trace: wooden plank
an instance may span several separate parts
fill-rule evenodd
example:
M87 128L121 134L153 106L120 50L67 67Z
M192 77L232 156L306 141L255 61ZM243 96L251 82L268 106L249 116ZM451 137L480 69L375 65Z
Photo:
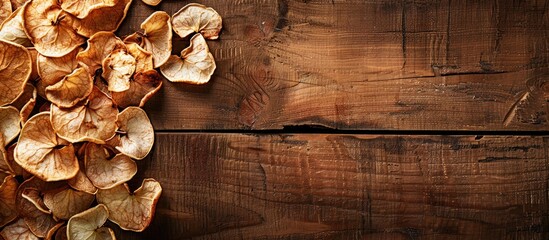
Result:
M171 134L159 133L151 157L139 162L138 178L153 177L161 182L164 190L158 205L156 217L148 230L140 234L116 232L121 239L392 239L549 239L549 168L548 149L549 137L484 136L395 136L302 134L298 135L189 134Z
M549 18L547 1L479 1L423 0L419 1L343 0L238 0L230 1L202 0L198 2L214 7L224 18L224 30L219 41L210 41L209 45L219 64L212 82L201 87L170 83L146 106L156 128L166 130L191 129L280 129L285 126L302 125L320 125L331 128L344 129L455 130L548 130L547 106L542 85L547 80L549 48L548 35ZM172 14L190 1L164 1L158 8L147 7L140 1L135 1L119 33L126 34L137 30L142 20L155 10L163 10ZM174 54L187 46L187 40L174 39ZM503 124L510 111L509 124ZM524 97L514 109L514 103Z

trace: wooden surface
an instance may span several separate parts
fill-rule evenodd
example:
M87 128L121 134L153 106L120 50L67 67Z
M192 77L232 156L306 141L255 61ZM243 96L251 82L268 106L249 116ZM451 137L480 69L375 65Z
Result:
M549 204L549 160L548 151L549 137L443 136L391 136L316 134L292 135L192 134L159 133L151 157L139 162L139 177L153 177L161 182L164 190L157 208L157 214L151 227L142 234L118 233L121 239L300 239L549 239Z
M160 181L164 189L152 227L140 234L117 231L119 239L486 239L549 239L549 174L548 137L513 136L520 132L549 130L546 82L549 78L549 2L541 0L512 1L444 0L394 1L384 0L193 0L215 8L223 17L224 27L220 40L207 42L218 63L212 82L202 86L164 82L164 87L145 107L158 134L152 155L141 162L136 183L144 177L153 177ZM128 34L138 29L141 22L156 9L172 14L191 1L167 0L154 9L135 0L119 33ZM303 126L323 126L328 134L291 133ZM412 135L369 135L367 131L356 132L339 130L394 130ZM174 54L187 46L188 39L174 39ZM457 130L468 130L469 136L439 136ZM423 130L433 130L432 135L416 135ZM476 136L478 132L509 135Z
M339 129L447 130L548 130L547 107L542 84L548 80L549 32L548 3L542 0L515 1L441 0L401 1L377 0L373 1L357 0L203 0L196 1L212 7L223 16L224 28L219 41L208 41L218 66L213 80L207 85L190 87L184 84L168 83L147 107L158 130L199 129L281 129L285 126L316 125ZM139 29L140 23L154 10L163 10L172 14L191 1L165 0L159 7L151 8L135 0L120 33L127 34ZM174 54L186 47L188 41L176 38ZM525 92L530 92L531 99L512 108ZM507 113L513 112L508 124L504 124Z

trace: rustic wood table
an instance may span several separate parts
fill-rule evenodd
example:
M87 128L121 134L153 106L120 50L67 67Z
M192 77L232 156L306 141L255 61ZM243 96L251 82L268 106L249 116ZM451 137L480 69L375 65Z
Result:
M536 0L521 1L435 0L407 1L381 0L199 0L223 15L224 28L219 40L208 42L217 62L217 71L209 84L198 86L165 82L163 89L145 107L157 132L154 150L147 159L139 162L138 178L155 177L164 188L152 226L142 234L117 232L120 239L492 239L549 239L549 187L548 88L544 84L549 78L549 2ZM167 0L154 9L135 0L119 34L134 32L150 13L160 9L172 14L191 1ZM184 48L189 40L174 39L175 52Z

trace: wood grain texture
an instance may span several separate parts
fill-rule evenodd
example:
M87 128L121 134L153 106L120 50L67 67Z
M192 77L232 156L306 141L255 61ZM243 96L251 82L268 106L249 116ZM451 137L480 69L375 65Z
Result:
M201 129L281 129L285 126L306 125L318 125L338 129L454 130L548 130L546 97L543 84L548 80L549 28L548 1L530 0L526 1L426 0L417 1L375 0L234 0L228 1L202 0L197 2L213 7L223 16L224 27L220 40L208 42L218 66L212 81L205 86L166 83L164 89L146 106L155 127L160 130ZM125 34L138 30L140 23L154 10L163 10L172 14L191 1L166 0L156 8L149 7L136 0L119 32ZM175 38L174 43L174 54L185 48L189 41ZM528 98L521 99L528 92Z
M456 136L383 136L359 135L252 135L230 134L169 134L159 133L151 157L139 162L138 178L153 177L162 183L163 191L153 223L144 233L138 234L116 231L120 239L380 239L549 239L549 174L548 137Z

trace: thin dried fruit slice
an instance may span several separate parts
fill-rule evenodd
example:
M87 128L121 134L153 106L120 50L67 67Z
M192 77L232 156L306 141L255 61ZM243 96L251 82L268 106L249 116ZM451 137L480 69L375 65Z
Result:
M102 77L107 80L108 84L108 90L114 92L119 92L126 91L130 86L130 79L134 73L136 69L136 59L125 49L121 48L113 51L107 58L103 60L103 70Z
M0 227L4 226L8 223L14 220L18 215L16 207L16 194L18 186L18 182L13 175L8 175L3 178L2 186L0 184Z
M163 83L161 77L156 70L150 70L143 72L138 72L135 74L130 82L130 86L128 90L123 92L113 92L112 95L113 101L119 106L123 108L130 106L137 106L141 107L157 92L161 89Z
M8 104L14 101L23 91L26 83L31 73L32 69L31 55L27 49L20 45L0 40L0 56L12 56L10 57L4 57L0 58L0 93L0 106Z
M68 54L64 56L60 57L49 57L39 54L36 61L38 73L41 79L47 86L52 85L60 81L66 76L72 73L76 69L78 68L78 61L76 60L76 56L81 50L81 48L76 48Z
M76 69L70 74L65 77L60 81L55 84L49 86L45 88L46 98L54 104L59 107L66 108L70 108L74 106L81 101L85 99L89 96L92 91L93 87L93 80L91 76L85 68L81 67Z
M135 58L136 62L136 72L143 72L148 70L152 70L154 68L152 54L141 47L136 43L126 43L126 46L129 53Z
M126 42L133 42L137 43L147 51L152 52L153 58L154 68L158 68L166 62L170 56L172 49L172 26L170 21L170 17L165 11L157 11L148 17L140 26L144 33L138 32L125 39Z
M108 209L110 213L109 220L115 223L125 230L140 232L149 226L153 218L156 204L161 194L162 189L159 183L153 179L144 179L141 187L132 193L131 194L127 184L119 185L111 189L99 190L96 197L98 202L105 205Z
M0 107L0 136L4 143L0 143L1 147L5 147L9 143L18 136L21 129L20 124L20 119L19 112L16 108L12 106L6 107Z
M84 168L81 168L75 177L67 181L70 186L75 189L84 192L91 194L96 194L97 190L97 189L86 175L82 170Z
M55 234L55 238L54 236L53 240L66 240L68 239L67 232L67 228L66 226L62 226Z
M48 232L45 238L45 240L51 240L55 239L55 236L57 232L61 229L65 227L65 223L64 222L60 222L57 224L52 228ZM65 230L66 232L66 229Z
M116 49L121 48L125 48L123 41L111 32L98 32L91 37L87 42L87 48L83 51L77 54L76 59L80 62L89 67L90 73L93 73L102 67L103 60L108 57L110 53Z
M106 206L102 204L98 204L98 205L94 207L75 215L68 221L67 228L67 234L69 240L115 240L116 238L113 231L109 228L101 226L105 223L109 216L109 212Z
M37 58L39 54L35 47L27 47L27 49L31 55L32 67L31 73L29 78L28 81L32 83L33 82L37 81L40 78L38 74Z
M112 32L116 31L124 19L129 8L131 4L132 0L117 0L115 5L111 7L105 7L97 9L92 10L85 18L80 20L80 25L77 30L79 34L86 37L90 37L96 33L101 31Z
M89 208L95 199L94 195L88 193L82 192L72 189L68 186L58 189L45 192L44 197L44 204L51 210L54 217L58 219L68 220L70 218L74 215L79 213Z
M110 7L116 4L117 0L61 0L61 8L67 12L81 19L87 17L89 13L93 10L98 9L105 7Z
M85 164L86 174L93 184L100 189L106 189L114 187L130 180L137 172L137 165L131 158L123 154L118 154L111 158L109 152L102 146L94 144L88 144L86 151Z
M182 38L184 38L195 32L197 33L201 33L206 39L213 40L217 39L222 27L222 17L213 9L197 3L192 3L187 5L174 14L172 18L172 23L174 31Z
M193 84L203 84L208 82L215 71L216 65L213 56L209 51L209 49L203 36L198 34L191 38L190 46L183 50L180 57L174 55L170 56L169 60L163 65L160 68L161 73L169 80L173 82L183 82Z
M15 148L17 144L18 143L15 143L7 148L6 151L6 161L9 166L10 172L14 173L17 176L22 176L24 180L25 179L32 177L32 175L24 170L20 165L15 162L14 157Z
M128 107L118 115L118 120L119 132L122 132L119 144L116 148L117 150L126 155L135 159L140 160L146 157L151 150L154 143L154 130L145 111L138 107Z
M45 213L44 211L37 208L36 201L42 202L41 196L42 192L61 187L64 183L60 181L56 182L45 182L36 177L31 177L31 178L23 182L19 187L17 191L16 202L20 216L24 218L25 222L34 235L41 237L45 237L51 229L55 227L58 224L49 213ZM23 196L25 192L29 195L29 190L27 189L37 190L36 196L32 196L31 200Z
M13 240L39 240L39 238L32 233L28 227L23 219L20 219L15 222L5 227L0 233L1 236L6 239Z
M141 0L146 4L152 6L156 6L161 3L162 0Z
M37 209L42 212L46 214L51 214L51 210L45 205L44 204L43 198L42 198L40 190L30 187L29 188L25 188L22 193L22 197L28 201L29 203L33 205L32 207Z
M71 108L65 109L52 105L51 110L51 120L53 128L57 133L61 137L72 143L78 142L89 141L101 144L114 136L117 128L116 123L118 110L110 98L98 89L94 87L86 103Z
M23 23L22 12L20 8L15 11L11 13L11 14L0 26L0 39L11 42L16 43L28 47L33 46L30 40L26 34L24 30Z
M12 12L12 8L11 4L9 0L2 0L0 3L0 23L2 23L10 16Z
M85 39L76 33L75 29L78 25L78 19L63 11L58 4L56 0L30 0L30 2L24 6L23 10L24 26L25 31L33 43L37 51L44 56L55 57L60 57L70 53L70 52L84 43Z
M75 176L79 169L78 162L74 152L74 147L69 143L57 136L52 126L49 113L39 113L27 121L23 128L17 145L15 151L15 161L27 171L46 181L55 181L69 179Z
M20 118L22 123L25 123L28 119L34 108L36 104L37 95L37 91L35 87L31 84L27 83L24 88L23 92L11 105L17 108L19 111Z

